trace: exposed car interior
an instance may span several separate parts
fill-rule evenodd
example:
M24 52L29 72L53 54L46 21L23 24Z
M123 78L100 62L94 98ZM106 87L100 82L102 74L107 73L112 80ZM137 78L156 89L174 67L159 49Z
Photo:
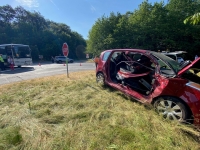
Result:
M175 70L172 70L171 66L170 68L168 64L165 64L167 63L158 58L156 58L160 68L160 74L161 74L166 77L174 77L176 75L174 71Z
M155 73L155 66L151 61L151 59L146 56L139 53L129 52L114 52L111 57L110 62L110 77L113 82L117 84L121 84L141 93L141 94L148 95L153 90L152 85L154 81L153 76Z

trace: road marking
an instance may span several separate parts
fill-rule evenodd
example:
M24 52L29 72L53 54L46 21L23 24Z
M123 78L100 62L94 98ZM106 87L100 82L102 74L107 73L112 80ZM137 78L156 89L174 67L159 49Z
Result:
M66 64L64 67L63 64L53 64L47 65L46 64L41 66L34 65L26 67L18 68L17 67L13 70L9 69L11 68L5 68L8 69L1 72L0 70L0 85L17 82L25 80L28 80L36 78L51 76L56 75L62 74L66 74L67 72ZM73 63L68 65L68 73L77 72L87 70L93 70L95 69L94 64L88 63L82 63L82 66L80 66L80 63ZM18 70L20 71L17 71Z

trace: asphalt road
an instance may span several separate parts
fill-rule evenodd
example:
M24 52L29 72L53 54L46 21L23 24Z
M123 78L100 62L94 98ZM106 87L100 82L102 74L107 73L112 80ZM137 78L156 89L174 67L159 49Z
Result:
M6 84L10 83L15 82L37 78L48 76L56 75L61 74L66 74L67 76L67 66L63 64L57 64L55 63L53 64L49 62L44 62L40 63L36 63L31 66L23 66L20 68L15 68L14 70L10 70L8 67L5 71L1 71L0 74L0 85ZM74 72L86 70L95 70L95 66L94 63L78 62L74 62L76 63L69 63L68 66L68 70L70 75L70 72Z

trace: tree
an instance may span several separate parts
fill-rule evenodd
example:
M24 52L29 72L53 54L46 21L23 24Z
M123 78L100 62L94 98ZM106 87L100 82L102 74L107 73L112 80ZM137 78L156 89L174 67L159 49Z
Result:
M176 51L181 50L189 52L193 54L200 49L200 39L199 35L200 33L199 26L192 26L188 24L187 25L183 24L183 20L188 16L200 11L200 7L199 0L170 0L165 5L163 1L152 4L146 0L140 4L138 9L132 12L128 11L127 13L123 14L116 14L112 13L107 17L103 16L96 21L89 33L87 44L87 53L97 54L101 53L104 49L125 48L135 48L153 50L153 51L164 50Z
M89 40L87 42L87 52L92 54L95 55L99 55L101 51L106 49L113 48L119 48L118 43L116 32L118 34L116 28L117 30L117 25L122 17L123 16L119 13L116 14L116 15L112 12L109 17L102 16L102 17L97 20L92 28L89 32L89 37L88 35ZM117 35L120 37L122 35Z
M184 20L184 24L189 23L195 25L199 24L200 22L200 13L196 13L193 15L188 17Z
M32 50L32 56L34 60L38 59L38 55L43 55L44 59L49 59L53 56L57 55L62 54L62 43L67 42L70 50L69 57L74 58L82 57L85 52L86 42L80 34L76 32L72 31L68 25L47 20L38 12L34 11L30 12L26 10L21 6L14 8L8 5L4 6L0 6L0 44L11 43L20 43L25 44L30 46ZM77 52L77 46L82 45L81 49Z

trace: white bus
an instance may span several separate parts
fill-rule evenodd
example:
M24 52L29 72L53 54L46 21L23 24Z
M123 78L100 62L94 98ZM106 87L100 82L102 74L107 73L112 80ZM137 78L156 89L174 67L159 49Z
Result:
M20 67L24 65L30 65L32 64L31 51L31 50L28 45L18 44L2 44L4 45L0 45L0 54L2 54L5 64L5 66L8 66L8 64L7 60L8 56L12 57L14 61L14 66L16 66Z

